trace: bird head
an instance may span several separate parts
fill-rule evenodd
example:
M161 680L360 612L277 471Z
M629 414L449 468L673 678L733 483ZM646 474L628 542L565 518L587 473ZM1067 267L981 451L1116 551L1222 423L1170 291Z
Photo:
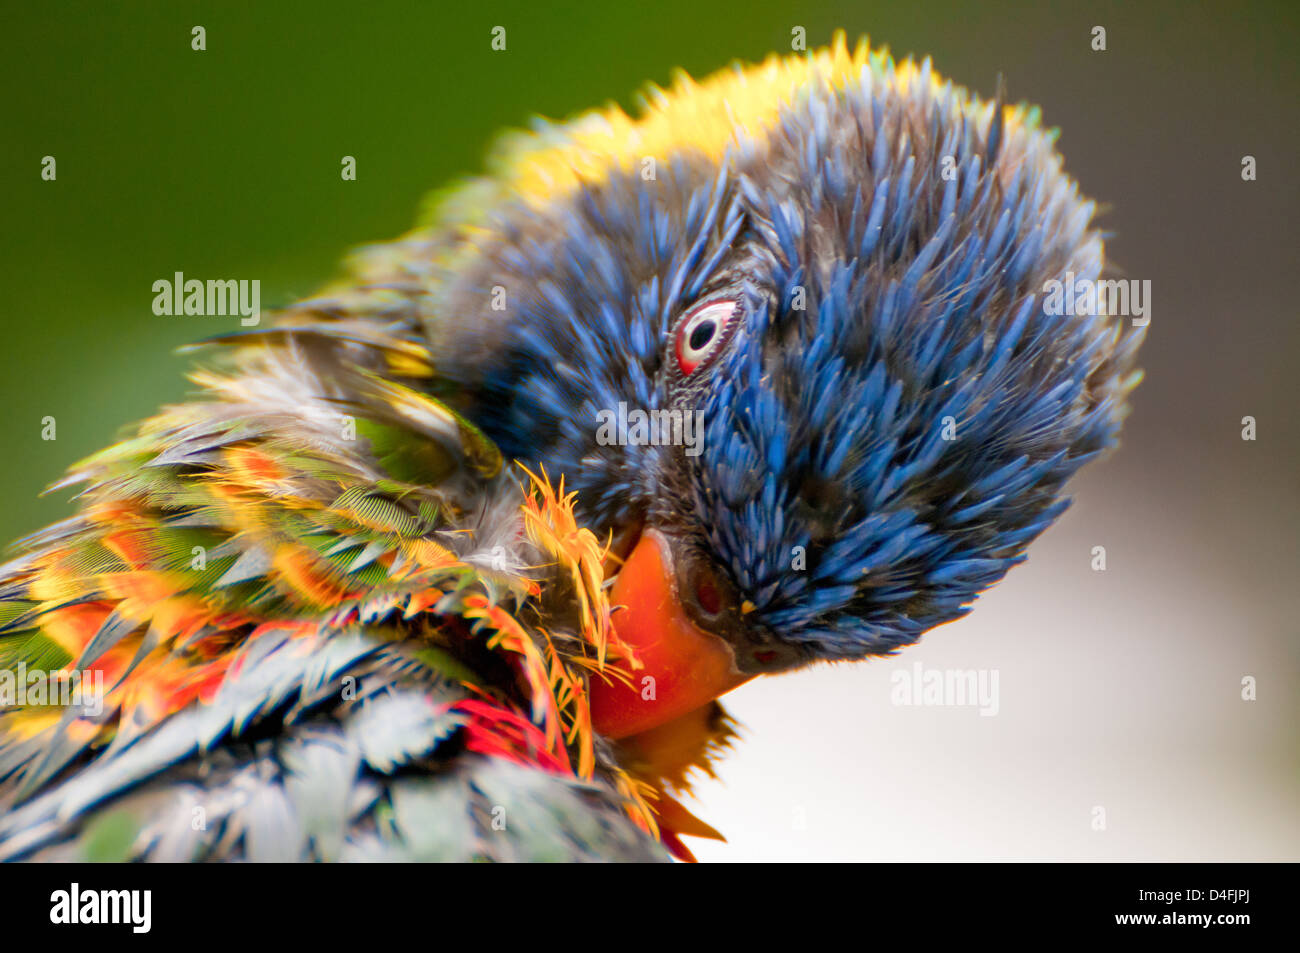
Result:
M1108 314L1055 314L1045 306L1047 283L1099 279L1104 239L1033 108L983 101L912 61L845 45L841 36L829 49L651 90L637 119L612 108L511 138L498 149L492 174L457 191L436 211L446 252L433 266L443 274L427 317L443 377L463 409L508 455L564 475L589 526L609 536L622 562L613 579L614 624L645 665L632 685L592 686L595 724L608 737L632 736L684 715L752 676L825 661L888 655L967 611L974 598L1024 558L1025 547L1063 511L1066 479L1117 439L1141 331Z

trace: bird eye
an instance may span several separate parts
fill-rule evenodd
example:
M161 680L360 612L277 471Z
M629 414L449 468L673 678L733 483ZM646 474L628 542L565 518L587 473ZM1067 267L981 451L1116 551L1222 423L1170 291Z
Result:
M737 304L736 300L727 299L708 302L686 316L680 323L676 338L676 356L682 374L691 374L717 349L724 339L725 331L736 313Z

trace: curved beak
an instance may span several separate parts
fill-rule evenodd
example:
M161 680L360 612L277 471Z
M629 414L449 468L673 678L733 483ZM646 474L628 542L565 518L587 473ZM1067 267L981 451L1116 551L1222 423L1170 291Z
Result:
M659 531L646 529L615 579L610 602L619 607L612 618L619 637L633 649L643 666L632 673L632 685L597 679L589 686L593 725L598 733L613 739L628 737L669 722L702 706L752 677L738 671L731 648L724 640L697 627L681 604L669 544Z

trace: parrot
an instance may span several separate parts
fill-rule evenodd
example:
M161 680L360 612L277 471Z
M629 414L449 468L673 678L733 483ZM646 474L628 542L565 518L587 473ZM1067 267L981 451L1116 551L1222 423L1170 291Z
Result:
M193 396L124 431L117 443L75 465L53 489L76 488L74 515L20 540L0 568L0 859L8 861L690 861L686 838L723 836L681 803L737 742L739 727L718 699L751 679L831 663L888 657L965 612L1067 508L1066 481L1118 443L1144 329L1100 308L1059 311L1044 303L1051 282L1100 280L1106 238L1035 107L978 97L931 67L838 33L828 46L647 88L631 111L614 105L500 136L481 172L432 194L408 234L352 252L337 279L252 326L194 344Z

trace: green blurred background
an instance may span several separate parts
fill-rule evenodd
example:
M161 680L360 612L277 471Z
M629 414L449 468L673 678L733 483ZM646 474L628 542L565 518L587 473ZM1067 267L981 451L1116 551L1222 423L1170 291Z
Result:
M1296 4L1051 4L923 2L676 2L583 5L391 3L5 3L0 26L0 180L3 184L0 333L0 538L9 539L68 513L66 498L36 498L71 462L107 443L118 427L187 392L175 346L231 328L236 319L153 316L151 283L172 276L261 278L263 307L311 292L349 246L402 233L426 190L476 169L493 132L540 114L558 118L614 99L628 106L641 84L787 50L796 24L818 45L839 27L905 53L931 54L939 72L988 95L1003 72L1012 98L1038 101L1084 191L1107 204L1108 252L1124 276L1153 280L1154 318L1143 361L1148 373L1118 457L1079 481L1080 504L971 619L940 630L915 651L930 664L1024 666L1038 702L998 717L998 737L962 738L961 747L988 756L952 774L953 728L914 712L871 708L888 690L888 662L870 670L832 669L738 692L735 709L769 734L755 730L718 787L702 788L703 816L731 832L734 845L702 856L895 856L1296 857L1296 629L1290 607L1297 567L1297 422L1295 408L1297 199L1297 19ZM1153 781L1129 794L1163 828L1105 842L1070 828L1071 797L1093 804L1087 779L1136 777L1149 770ZM1233 689L1242 672L1268 673L1269 689L1248 713ZM1036 781L1007 822L1002 780L1019 772ZM1058 791L1051 783L1088 749L1097 766ZM1100 540L1111 550L1112 572L1088 574L1086 553ZM887 781L895 801L861 804L857 786ZM1167 803L1199 790L1183 824L1170 824ZM999 641L1021 627L1051 652L1036 658L1023 641ZM887 819L920 804L908 839ZM1261 439L1242 443L1239 419L1257 416ZM1240 181L1242 155L1258 157L1259 181ZM507 27L507 52L489 49L492 26ZM1090 50L1092 26L1107 27L1108 51ZM40 180L42 156L57 157L58 181ZM357 157L357 181L340 180L341 156ZM193 25L206 27L207 51L190 50ZM57 441L40 439L44 416L57 418ZM1071 741L1070 730L1092 717L1095 734ZM1242 779L1240 791L1214 788L1223 773ZM1059 702L1074 685L1087 714ZM836 706L861 702L857 722ZM798 744L814 724L819 744Z

